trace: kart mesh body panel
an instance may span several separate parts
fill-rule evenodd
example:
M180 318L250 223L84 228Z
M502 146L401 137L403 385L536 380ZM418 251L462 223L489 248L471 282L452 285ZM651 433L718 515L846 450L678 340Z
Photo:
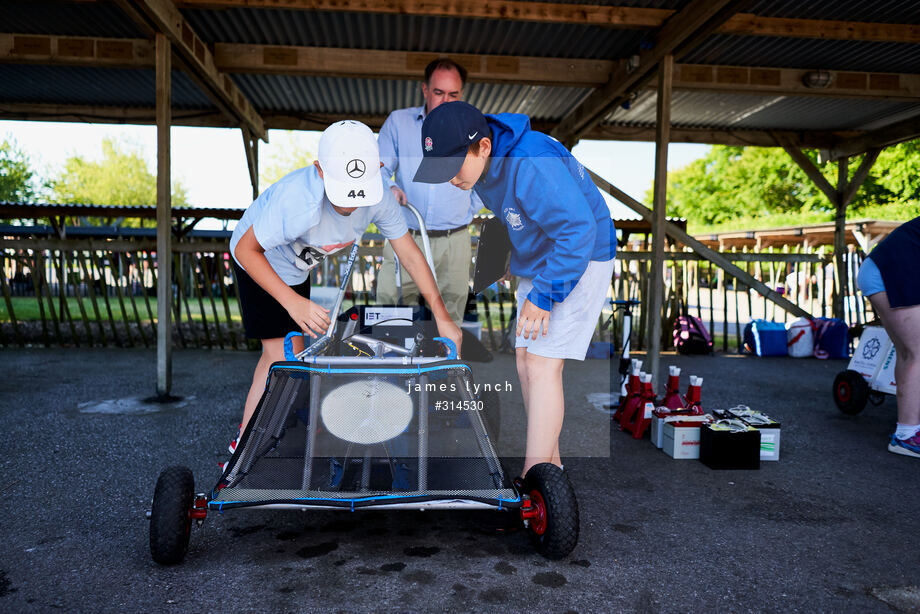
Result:
M268 386L220 481L213 491L209 506L216 509L277 504L352 508L438 501L469 501L502 507L519 507L521 501L502 469L481 414L488 410L477 396L469 367L459 361L444 361L422 365L369 365L367 360L356 360L354 364L305 364L297 362L275 363L271 368Z

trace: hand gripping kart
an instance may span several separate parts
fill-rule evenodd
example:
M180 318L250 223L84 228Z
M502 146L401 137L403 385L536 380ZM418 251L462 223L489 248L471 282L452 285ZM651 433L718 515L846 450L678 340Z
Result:
M833 398L839 410L846 414L854 415L859 413L865 408L867 401L879 406L884 400L886 394L896 395L897 389L895 375L896 351L885 329L878 326L866 326L861 335L858 346L850 360L847 370L841 372L836 376L833 386Z
M535 465L523 480L511 480L503 469L492 441L499 411L497 394L478 390L468 365L459 360L450 339L428 338L419 308L358 306L338 316L358 250L357 241L349 256L327 333L297 355L292 348L293 332L285 340L285 361L273 364L264 393L220 479L210 492L196 494L191 469L173 465L159 475L150 514L150 546L153 559L162 564L179 563L187 552L193 520L201 525L209 512L242 509L279 509L360 511L378 509L482 509L514 514L526 526L535 549L546 558L563 558L575 548L579 530L577 500L568 479L557 466L547 463ZM437 356L438 340L448 347L447 356Z

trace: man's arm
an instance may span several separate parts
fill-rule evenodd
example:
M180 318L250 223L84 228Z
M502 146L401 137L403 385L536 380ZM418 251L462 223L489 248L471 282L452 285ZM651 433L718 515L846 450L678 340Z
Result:
M441 296L434 278L424 256L408 232L398 238L389 240L401 265L404 266L432 311L440 334L454 341L459 357L462 338L460 328L452 321Z
M264 254L264 250L256 238L251 226L238 241L234 253L237 260L253 280L281 304L301 328L312 337L324 334L330 324L327 310L298 294L282 280L271 266Z

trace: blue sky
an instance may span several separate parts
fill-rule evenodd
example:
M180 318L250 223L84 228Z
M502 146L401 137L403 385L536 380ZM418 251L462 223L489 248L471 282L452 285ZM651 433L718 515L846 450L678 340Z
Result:
M208 128L173 127L172 132L172 176L187 188L190 204L200 206L243 208L251 202L251 190L240 130ZM11 137L29 157L33 167L46 177L54 169L60 169L67 158L75 154L94 160L101 156L101 143L104 138L113 137L137 147L144 153L151 169L155 169L156 141L156 127L127 125L0 121L0 140ZM654 174L654 144L607 141L582 141L573 152L581 162L630 195L640 200L651 185ZM270 131L271 144L260 143L260 166L271 164L285 148L298 147L315 151L318 133ZM672 144L669 150L669 169L674 170L706 154L709 146L690 144ZM635 217L630 210L620 205L613 205L614 217Z

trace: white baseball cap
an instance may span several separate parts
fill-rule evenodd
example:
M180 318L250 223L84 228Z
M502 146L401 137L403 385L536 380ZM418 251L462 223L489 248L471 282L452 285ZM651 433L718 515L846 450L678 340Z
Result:
M323 172L323 178L326 195L332 204L342 207L360 207L377 205L383 198L383 186L380 174L380 162L377 141L371 129L363 123L351 119L330 124L322 134L318 150L318 160Z

